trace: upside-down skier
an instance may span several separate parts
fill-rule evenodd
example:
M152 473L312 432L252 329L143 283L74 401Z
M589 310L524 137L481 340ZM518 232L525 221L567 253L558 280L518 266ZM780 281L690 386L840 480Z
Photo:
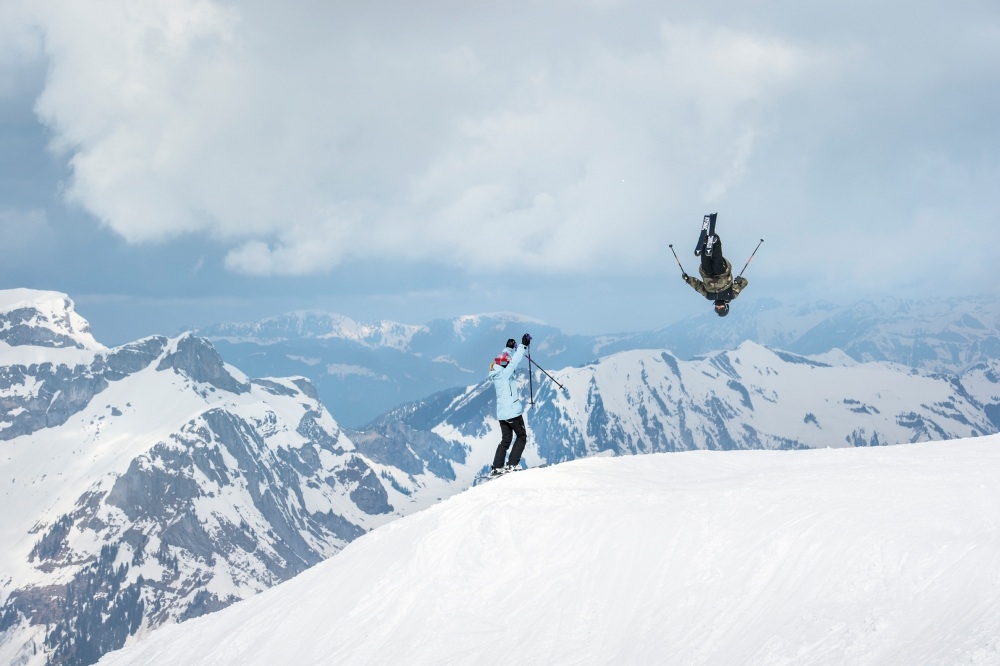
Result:
M723 257L721 238L715 233L716 213L704 217L703 227L695 252L701 259L699 270L702 279L700 280L682 271L682 279L690 286L706 298L713 301L716 314L726 316L729 312L729 303L739 295L748 284L748 280L740 276L734 279L730 262Z
M519 469L521 456L527 441L523 411L516 380L516 369L526 353L532 338L527 332L522 337L520 346L513 338L508 340L502 352L498 354L490 365L489 379L493 382L496 391L497 403L497 415L501 429L501 441L497 448L489 476L495 476Z

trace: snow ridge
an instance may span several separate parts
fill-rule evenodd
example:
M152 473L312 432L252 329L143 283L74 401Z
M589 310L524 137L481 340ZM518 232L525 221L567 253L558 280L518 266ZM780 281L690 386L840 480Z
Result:
M796 451L695 452L581 460L506 476L359 538L335 557L265 593L198 620L162 629L140 644L106 656L102 665L155 663L159 665L313 663L501 664L524 663L664 663L683 664L1000 663L1000 495L994 489L1000 470L1000 436L879 448Z

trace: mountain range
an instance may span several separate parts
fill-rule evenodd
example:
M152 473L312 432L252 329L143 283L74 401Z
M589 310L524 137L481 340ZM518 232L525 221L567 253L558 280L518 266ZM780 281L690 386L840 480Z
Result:
M319 401L314 387L305 378L251 378L224 362L208 341L187 334L174 338L152 337L111 349L98 344L66 295L13 289L0 294L0 543L0 663L86 664L161 625L195 617L253 595L328 558L359 535L421 506L408 494L409 476L366 458L354 446Z
M985 435L1000 431L1000 359L977 364L958 376L932 373L885 362L858 363L839 351L807 358L747 341L731 352L717 352L685 362L665 351L637 350L613 354L578 368L562 368L550 378L536 369L530 381L522 369L520 383L523 400L535 402L526 409L529 443L527 457L530 466L598 455L625 455L689 450L790 449L885 445ZM482 383L441 393L391 411L360 431L348 431L353 441L372 458L390 466L418 453L407 445L418 437L437 441L436 451L467 449L470 458L488 466L500 436L492 385Z
M425 325L407 325L389 321L357 322L339 314L324 312L295 312L249 324L229 323L198 329L196 334L211 341L225 360L256 376L278 376L301 375L309 378L336 419L345 426L360 426L398 405L425 397L440 390L478 381L496 351L503 347L508 337L520 337L528 328L541 335L550 359L557 363L573 364L596 358L593 338L563 335L556 328L513 314L503 313L438 320Z
M734 349L745 340L802 355L820 354L838 349L857 361L888 361L927 371L958 374L978 363L1000 358L1000 300L983 297L959 299L902 300L887 298L844 305L821 301L786 305L772 299L740 300L724 320L708 312L650 332L587 335L565 334L556 327L515 314L500 313L444 319L418 325L379 321L364 323L330 312L294 312L252 323L226 323L197 330L198 335L211 340L225 360L254 376L307 376L340 424L358 429L397 405L484 379L490 360L509 338L519 339L527 331L535 337L534 353L537 362L547 369L581 365L616 352L644 349L666 350L682 361L715 351Z
M928 368L881 360L861 362L838 350L805 356L751 342L685 359L663 348L614 349L626 336L574 337L516 315L465 317L424 327L364 326L327 314L289 316L273 327L257 327L250 342L229 327L230 338L213 342L199 335L155 336L110 349L100 345L65 294L27 290L0 291L0 490L5 511L0 522L0 661L23 664L89 664L109 651L141 641L153 629L213 612L288 579L337 553L365 533L462 492L488 467L498 438L491 388L469 366L524 328L536 335L532 356L545 359L547 373L520 371L531 442L524 458L531 466L583 458L691 450L774 449L857 447L982 436L1000 431L1000 361L989 356L996 320L971 322L964 313L921 315L935 322L936 355L910 355ZM418 393L432 389L419 367L447 368L464 383L397 404L361 428L341 426L308 376L250 373L224 360L218 349L267 350L276 364L284 357L300 369L318 366L288 356L322 330L328 363L359 367L357 349L389 361L385 380ZM879 349L900 353L907 345L886 333ZM941 372L937 364L949 353L957 371ZM402 370L417 367L418 382Z

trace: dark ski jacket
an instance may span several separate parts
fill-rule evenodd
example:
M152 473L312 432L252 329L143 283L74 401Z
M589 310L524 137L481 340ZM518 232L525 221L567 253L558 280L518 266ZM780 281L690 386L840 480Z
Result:
M687 283L694 289L708 299L715 301L720 300L728 302L736 298L748 284L746 278L740 277L733 279L731 266L728 260L723 259L724 265L724 272L718 276L708 276L701 266L699 270L702 280L690 276Z

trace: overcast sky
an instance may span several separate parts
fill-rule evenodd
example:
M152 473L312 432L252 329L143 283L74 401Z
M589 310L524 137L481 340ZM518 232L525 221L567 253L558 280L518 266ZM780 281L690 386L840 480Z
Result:
M832 3L590 0L534 2L224 2L199 0L0 0L0 286L66 291L106 345L224 319L247 320L298 308L323 308L361 319L389 318L414 324L445 316L507 310L538 318L573 333L652 329L709 306L683 282L668 245L673 242L687 271L696 272L693 248L702 214L717 211L726 255L739 271L761 237L766 239L746 274L752 284L741 298L851 299L875 296L998 294L995 259L1000 227L1000 7L994 0L941 2L889 0Z

